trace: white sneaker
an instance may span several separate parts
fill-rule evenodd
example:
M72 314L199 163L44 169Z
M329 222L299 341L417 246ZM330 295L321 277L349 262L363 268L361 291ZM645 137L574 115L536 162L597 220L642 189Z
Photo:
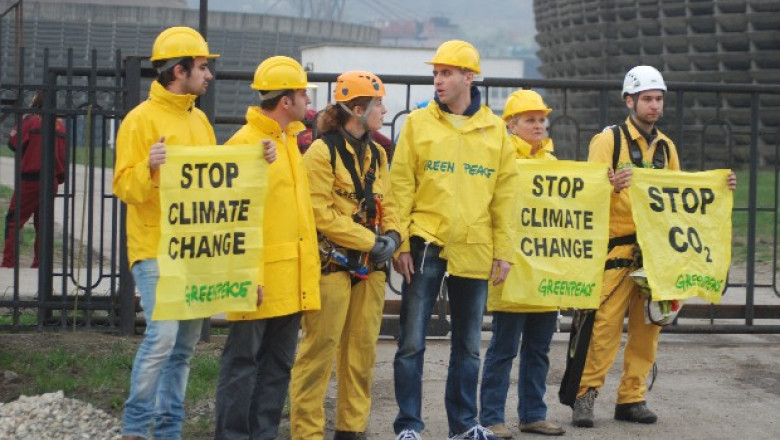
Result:
M396 440L421 440L420 434L417 432L411 429L406 429L402 431L396 436Z
M490 430L478 424L468 430L462 433L455 435L451 435L447 440L499 440Z

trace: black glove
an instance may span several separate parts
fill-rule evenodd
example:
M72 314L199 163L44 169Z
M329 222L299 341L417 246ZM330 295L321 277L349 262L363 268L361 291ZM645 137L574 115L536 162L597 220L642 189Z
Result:
M392 238L383 235L376 238L375 244L369 253L369 259L374 263L381 263L389 260L392 256L396 249L396 243Z

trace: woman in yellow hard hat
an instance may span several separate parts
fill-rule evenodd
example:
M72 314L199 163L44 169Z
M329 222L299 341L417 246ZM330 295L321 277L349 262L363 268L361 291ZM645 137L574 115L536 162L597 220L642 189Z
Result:
M370 391L375 361L375 352L383 311L385 291L385 266L401 242L396 206L391 195L386 152L371 141L371 132L381 129L386 109L382 101L386 91L382 82L373 72L351 71L339 75L335 89L335 104L329 104L317 119L318 128L324 137L313 142L304 155L309 181L315 221L320 238L320 253L323 265L320 284L321 310L304 315L302 320L303 336L292 372L291 395L291 435L293 439L323 439L325 423L324 401L335 358L337 366L338 398L335 423L337 440L357 438L365 431L371 406Z
M480 395L481 407L480 422L498 437L511 439L512 435L505 425L505 405L510 382L510 374L514 358L520 353L520 363L517 382L518 402L518 415L521 431L549 435L562 435L565 431L562 427L545 420L547 409L543 399L546 391L546 380L549 368L548 352L556 324L558 312L556 307L522 305L501 301L501 288L491 288L488 295L487 308L493 315L491 341L485 357ZM539 94L531 90L517 90L508 97L503 114L519 159L542 159L555 160L552 141L547 135L547 115L551 112Z

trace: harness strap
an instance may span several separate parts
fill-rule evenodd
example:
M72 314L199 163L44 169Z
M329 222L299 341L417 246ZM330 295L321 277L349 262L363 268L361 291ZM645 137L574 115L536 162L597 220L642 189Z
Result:
M605 264L605 270L617 269L629 267L634 267L634 260L625 258L614 258L606 261Z
M635 244L637 241L636 234L630 234L630 235L615 237L609 239L608 244L608 251L611 251L614 247L624 245Z

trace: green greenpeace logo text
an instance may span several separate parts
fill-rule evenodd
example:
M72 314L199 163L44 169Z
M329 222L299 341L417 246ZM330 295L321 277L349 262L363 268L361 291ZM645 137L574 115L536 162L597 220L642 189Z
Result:
M556 280L545 278L541 280L537 292L544 297L549 295L560 296L578 297L581 296L590 297L592 294L596 283L584 283L580 281Z
M710 276L698 274L680 274L676 280L675 287L680 290L686 290L695 287L700 287L711 292L720 293L722 292L725 280L723 279L718 280Z
M192 303L206 303L226 299L230 297L235 298L243 298L247 296L247 290L252 281L247 280L238 282L226 281L208 285L193 285L185 286L184 291L185 297L185 301L188 306Z

